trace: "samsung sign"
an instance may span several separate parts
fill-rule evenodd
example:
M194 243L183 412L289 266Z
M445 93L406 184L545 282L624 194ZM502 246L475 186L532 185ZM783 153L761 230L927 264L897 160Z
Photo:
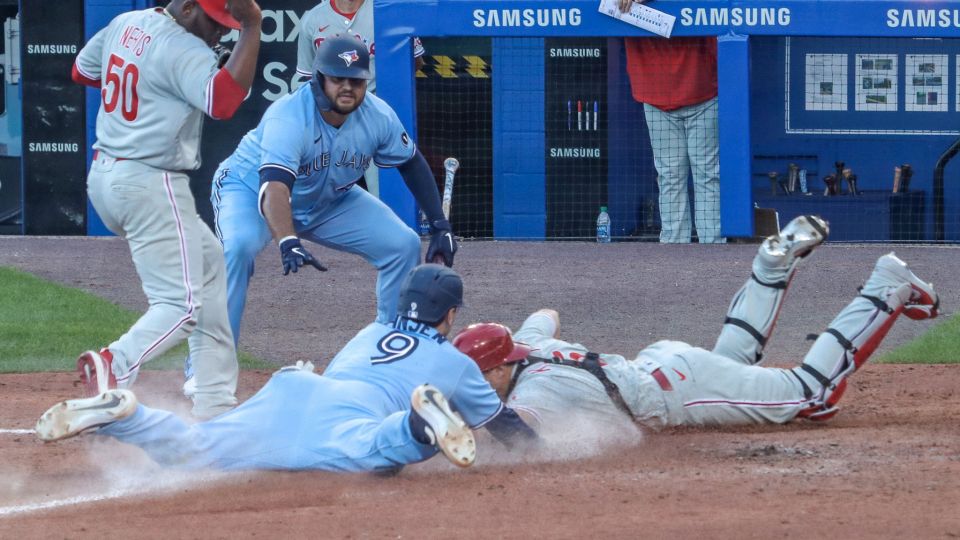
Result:
M785 7L737 7L731 8L723 7L721 8L681 8L680 13L680 21L683 26L789 26L791 18L790 9Z
M577 8L527 8L525 9L473 9L473 26L478 28L497 27L554 27L581 26L581 10Z

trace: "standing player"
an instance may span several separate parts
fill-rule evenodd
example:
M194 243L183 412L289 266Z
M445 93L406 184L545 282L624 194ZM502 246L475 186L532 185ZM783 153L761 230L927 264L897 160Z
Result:
M374 94L376 89L374 28L373 15L373 0L323 0L307 12L301 17L298 39L297 66L290 88L296 89L301 83L310 79L317 49L324 40L339 35L346 35L354 37L365 45L370 55L370 66L371 78L368 83L367 91ZM379 197L379 178L377 166L372 166L367 169L361 182L363 188ZM424 50L419 38L414 38L414 55L417 70L422 66Z
M215 176L211 197L215 213L216 231L222 242L226 259L229 316L234 338L238 342L247 289L257 255L272 237L278 246L284 274L298 271L304 264L326 270L301 243L301 238L362 256L379 271L377 322L390 323L395 317L399 286L405 275L417 264L420 253L420 238L383 203L365 191L352 188L372 161L383 167L397 167L409 189L430 218L432 237L426 256L428 262L439 256L451 267L457 247L449 222L443 216L438 190L429 167L391 108L376 96L366 94L366 82L371 76L366 48L351 37L335 37L322 42L311 83L271 104L258 126L244 137L235 152L222 163ZM184 391L189 392L189 378Z
M556 310L540 310L528 317L514 337L527 345L514 344L506 327L490 323L470 326L453 339L456 346L474 359L499 394L538 430L555 433L569 427L572 418L579 418L591 424L622 427L631 421L654 430L666 426L717 426L791 422L796 417L825 421L835 415L849 376L866 362L901 312L916 320L936 317L939 301L931 285L920 280L893 253L881 257L859 295L833 320L796 369L782 369L757 366L798 262L827 237L827 223L813 216L795 218L780 234L764 240L753 262L751 277L732 300L721 335L712 352L675 341L660 341L644 349L632 360L612 354L593 355L582 345L557 339L559 320ZM537 348L535 355L546 359L527 358L528 346Z
M297 88L301 83L310 79L317 49L324 40L339 35L348 35L354 37L365 45L370 54L370 67L371 77L368 87L369 92L374 93L376 89L375 70L375 57L373 0L322 0L317 5L309 10L301 17L298 39L297 66L292 87ZM414 55L418 70L422 64L425 51L419 38L414 38Z
M97 118L95 152L88 180L88 196L109 229L127 240L150 307L128 332L99 352L85 351L76 362L88 395L100 394L109 386L132 384L141 366L186 338L197 366L193 413L203 418L234 407L238 368L233 340L225 313L226 285L222 251L210 229L198 218L186 171L200 167L199 140L203 113L215 119L229 119L241 104L253 81L260 41L261 11L254 0L172 0L166 9L158 8L121 14L83 46L74 64L74 81L101 89L102 102ZM218 70L216 55L211 48L232 28L241 30L231 58Z
M436 264L418 266L406 277L400 295L402 313L393 324L372 323L360 332L337 354L323 376L312 373L312 365L281 368L255 396L232 411L207 422L188 425L170 413L138 405L133 392L114 389L94 398L68 400L52 407L37 423L37 436L46 441L62 439L102 424L100 432L143 448L157 463L192 468L363 471L397 471L405 465L428 459L439 450L456 465L464 467L474 463L475 447L471 429L485 425L495 437L509 443L537 438L511 409L505 407L472 360L456 350L446 339L462 302L463 284L456 272Z

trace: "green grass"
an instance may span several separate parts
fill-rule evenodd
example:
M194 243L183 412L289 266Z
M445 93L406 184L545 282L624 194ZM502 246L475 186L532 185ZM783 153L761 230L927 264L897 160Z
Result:
M0 267L0 363L0 372L72 371L78 353L91 349L98 349L107 345L127 331L141 314L117 306L103 299L83 291L62 286L14 269ZM187 349L185 342L146 365L146 369L181 369ZM241 368L270 368L274 365L244 353L240 353Z
M953 316L941 322L919 337L883 355L877 361L883 363L906 363L925 364L948 363L960 363L960 317ZM898 324L911 323L907 320L898 322Z

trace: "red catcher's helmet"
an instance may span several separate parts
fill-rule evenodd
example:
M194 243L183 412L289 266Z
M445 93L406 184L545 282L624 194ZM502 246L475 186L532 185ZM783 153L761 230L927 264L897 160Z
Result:
M196 0L206 15L221 25L234 30L241 29L241 24L230 13L227 6L227 1L223 0Z
M477 323L469 326L456 335L453 340L453 345L459 350L474 360L483 373L504 364L519 362L525 358L534 349L522 343L515 343L512 338L512 333L506 326L496 323Z

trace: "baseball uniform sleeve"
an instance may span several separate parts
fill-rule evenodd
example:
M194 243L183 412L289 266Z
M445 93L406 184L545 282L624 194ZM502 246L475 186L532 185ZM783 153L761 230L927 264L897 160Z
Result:
M312 66L314 59L316 50L314 44L314 36L311 29L316 26L313 22L313 16L314 10L309 10L304 15L300 22L300 26L298 38L297 59L296 70L298 74L309 77L312 73Z
M262 182L269 181L282 181L292 188L300 164L301 158L305 153L304 129L297 129L292 126L304 126L303 120L295 116L293 111L283 106L294 102L288 101L277 102L269 109L262 122L261 150L259 171Z
M104 37L107 29L105 28L95 34L80 51L77 56L72 69L72 78L76 83L96 87L100 86L102 66L102 50L104 41Z
M189 104L215 119L229 119L241 104L247 92L237 83L226 69L218 69L216 53L199 40L191 40L182 46L174 45L170 51L166 51L164 56L167 60L168 83L174 93Z
M489 383L485 380L476 364L471 359L464 363L464 369L453 393L447 396L453 406L471 428L475 429L482 426L498 415L501 411L503 404Z
M385 104L382 110L385 115L384 127L381 131L379 147L373 161L379 168L390 167L395 167L406 162L412 158L416 151L416 146L408 134L394 111Z

